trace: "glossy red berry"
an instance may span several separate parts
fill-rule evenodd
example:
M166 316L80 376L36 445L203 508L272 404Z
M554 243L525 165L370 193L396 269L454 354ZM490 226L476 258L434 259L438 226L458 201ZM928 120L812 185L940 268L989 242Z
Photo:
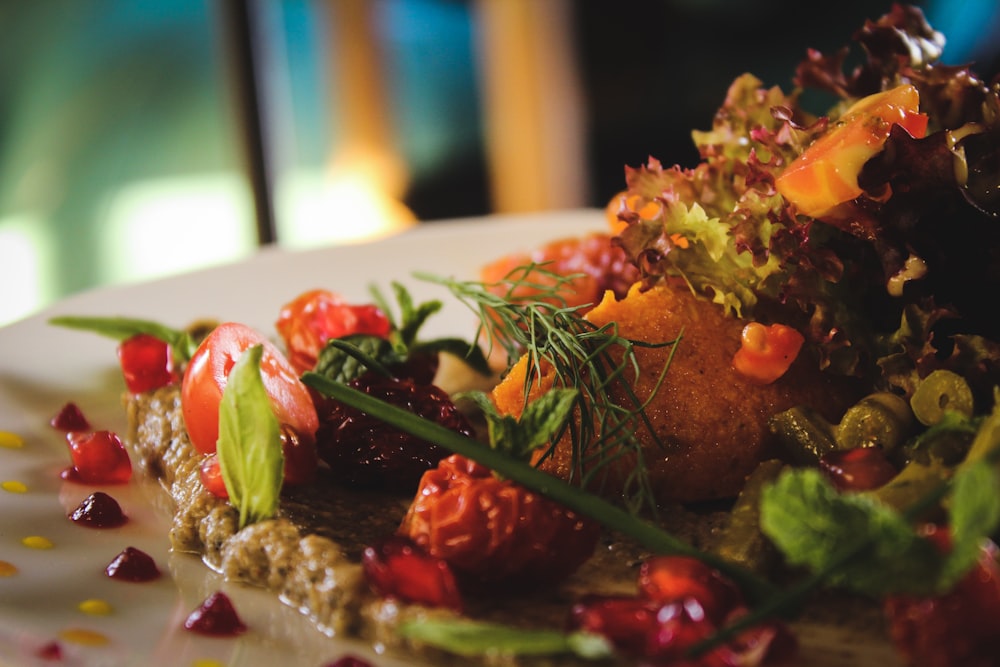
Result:
M60 410L50 421L50 425L57 430L65 432L80 431L88 431L92 429L89 421L78 406L72 402L67 402Z
M973 568L950 592L934 597L920 597L901 595L889 596L884 602L883 608L888 622L892 641L906 660L924 667L950 667L956 665L967 667L995 667L1000 651L1000 567L997 560L997 547L989 541L981 550L979 559ZM948 539L931 535L930 540L947 549Z
M170 346L165 342L151 335L145 334L138 334L123 341L118 348L118 357L127 389L132 393L141 393L162 387L177 381L177 376L174 372Z
M432 556L409 539L401 536L394 536L365 548L362 559L363 570L367 580L374 591L384 597L397 598L404 601L430 607L440 607L461 611L463 603L455 578L447 563L440 559Z
M128 482L131 478L132 468L128 453L119 437L111 431L101 430L82 432L68 432L66 436L73 465L65 475L68 479L88 484L111 484Z
M357 487L381 489L391 492L409 494L415 489L422 474L436 465L449 452L439 446L399 430L360 411L333 400L323 400L317 407L321 423L316 435L318 456L329 465L333 477L342 483ZM473 436L474 430L446 392L435 386L368 372L348 384L352 387L466 436Z
M843 491L859 491L875 489L885 484L897 474L896 468L890 463L882 449L877 447L861 447L844 450L836 450L823 455L820 460L819 467L836 487Z
M648 645L657 632L659 623L657 619L658 604L642 598L633 596L603 597L592 596L580 601L571 608L570 621L573 628L590 633L603 636L619 651L629 656L646 656Z
M744 602L738 588L717 570L694 558L683 556L655 556L648 559L641 565L637 583L641 595L649 599L663 603L693 601L703 609L705 614L715 623L721 622L730 611Z

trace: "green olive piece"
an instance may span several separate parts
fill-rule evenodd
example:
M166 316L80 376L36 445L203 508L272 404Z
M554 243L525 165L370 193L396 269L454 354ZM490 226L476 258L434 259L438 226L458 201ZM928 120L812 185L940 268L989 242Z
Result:
M816 411L806 406L796 406L775 415L768 422L769 429L794 462L803 465L816 465L823 455L838 448L834 433L836 429Z
M919 383L910 400L912 410L917 419L927 427L938 423L946 411L955 412L967 417L971 417L974 409L974 401L971 389L965 379L956 373L941 368L932 372Z
M758 572L765 573L775 562L777 555L772 544L760 530L760 502L764 487L774 482L786 466L782 461L770 459L761 462L749 476L743 489L736 500L728 520L718 535L713 550L728 560Z
M887 453L901 445L907 438L913 425L914 419L910 406L903 397L889 392L878 392L869 395L847 410L836 430L836 439L840 449L850 449L862 447L879 447Z

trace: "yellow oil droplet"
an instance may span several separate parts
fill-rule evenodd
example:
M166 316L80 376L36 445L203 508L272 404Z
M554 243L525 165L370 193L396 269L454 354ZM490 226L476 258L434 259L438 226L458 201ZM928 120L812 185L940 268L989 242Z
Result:
M6 561L0 560L0 577L9 577L14 575L18 573L18 568L13 564Z
M111 614L113 610L112 606L107 601L99 599L88 599L81 602L78 606L79 610L87 614L99 616L103 616Z
M27 547L35 549L49 549L54 547L54 543L50 540L41 536L27 536L22 539L22 544Z
M13 449L23 447L24 441L22 437L14 433L0 430L0 447Z
M27 485L19 481L13 480L8 480L0 483L0 487L5 491L12 493L26 493L28 489Z
M95 631L78 628L69 628L59 632L59 637L65 641L81 645L90 646L103 646L110 642L109 638L105 635Z
M195 660L191 663L191 667L224 667L224 663L217 660L204 658L200 658Z

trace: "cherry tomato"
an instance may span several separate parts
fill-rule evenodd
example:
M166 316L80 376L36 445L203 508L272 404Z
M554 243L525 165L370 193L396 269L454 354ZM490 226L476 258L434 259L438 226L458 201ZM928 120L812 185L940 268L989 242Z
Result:
M200 481L207 491L219 498L228 499L228 492L225 485L217 455L213 453L206 456L202 461L199 472Z
M901 126L913 137L924 137L927 126L927 116L919 112L919 93L913 85L902 85L895 88L863 98L850 107L832 126L787 167L775 182L778 191L802 213L814 217L821 217L837 205L854 199L862 194L857 177L865 163L881 150L894 123Z
M328 290L317 289L303 293L282 307L275 326L285 342L291 364L300 374L313 369L319 354L328 340L355 334L368 334L383 337L387 337L392 327L389 319L377 306L370 304L354 305L345 303L340 296Z
M796 358L804 342L804 337L795 328L780 324L765 325L752 321L744 327L741 338L741 347L733 357L733 367L750 381L761 384L770 384L782 376L789 368Z
M149 334L137 334L121 342L118 348L118 355L127 389L132 393L142 393L173 383L177 378L173 370L171 349L167 343Z
M203 341L192 357L183 378L181 390L182 412L190 440L197 451L206 454L214 452L218 438L219 408L224 388L233 367L243 353L251 347L260 344L264 349L261 364L261 373L265 388L271 399L275 414L280 424L291 428L302 440L313 441L318 424L318 418L309 392L280 350L255 329L242 324L229 322L218 325Z

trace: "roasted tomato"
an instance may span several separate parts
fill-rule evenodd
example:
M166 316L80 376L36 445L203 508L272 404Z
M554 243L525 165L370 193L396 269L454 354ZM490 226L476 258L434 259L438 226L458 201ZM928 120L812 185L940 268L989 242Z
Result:
M261 372L265 388L271 399L275 414L280 424L293 430L301 440L313 442L318 425L318 417L309 391L299 380L298 375L278 348L257 331L243 324L229 322L221 324L206 337L193 356L185 372L181 389L182 411L191 443L200 452L206 454L215 452L219 429L219 408L223 391L233 366L246 350L257 344L263 345L264 350L261 362Z
M570 575L592 555L600 533L599 525L509 480L499 479L486 467L459 455L450 455L422 477L420 487L398 531L431 554L447 562L460 579L472 586L515 588L554 584Z
M863 98L850 107L831 127L789 165L776 181L777 190L802 213L814 217L821 217L838 205L856 198L863 193L856 179L864 164L882 149L893 125L898 124L915 137L924 137L928 120L926 115L919 113L919 94L913 85L902 85L895 88Z
M297 372L301 374L314 368L319 354L328 340L354 334L367 334L386 337L392 328L389 319L377 306L370 304L354 305L345 303L339 295L323 289L317 289L303 293L282 307L275 326L286 345L290 362Z
M804 336L793 328L780 324L764 325L757 322L750 322L743 328L741 336L741 347L734 355L733 366L738 372L752 382L760 384L770 384L786 373L796 358L804 342Z
M593 306L600 302L607 289L621 297L638 278L638 270L627 259L623 250L611 243L611 235L602 233L592 233L578 238L562 239L545 244L531 253L516 253L505 256L485 266L479 273L485 283L499 283L509 276L513 280L523 282L514 289L513 296L528 297L540 290L532 285L554 285L555 279L543 271L565 277L574 276L558 291L566 306ZM533 264L542 266L542 271L525 272L516 270ZM506 295L507 285L499 284L492 288L495 293Z

